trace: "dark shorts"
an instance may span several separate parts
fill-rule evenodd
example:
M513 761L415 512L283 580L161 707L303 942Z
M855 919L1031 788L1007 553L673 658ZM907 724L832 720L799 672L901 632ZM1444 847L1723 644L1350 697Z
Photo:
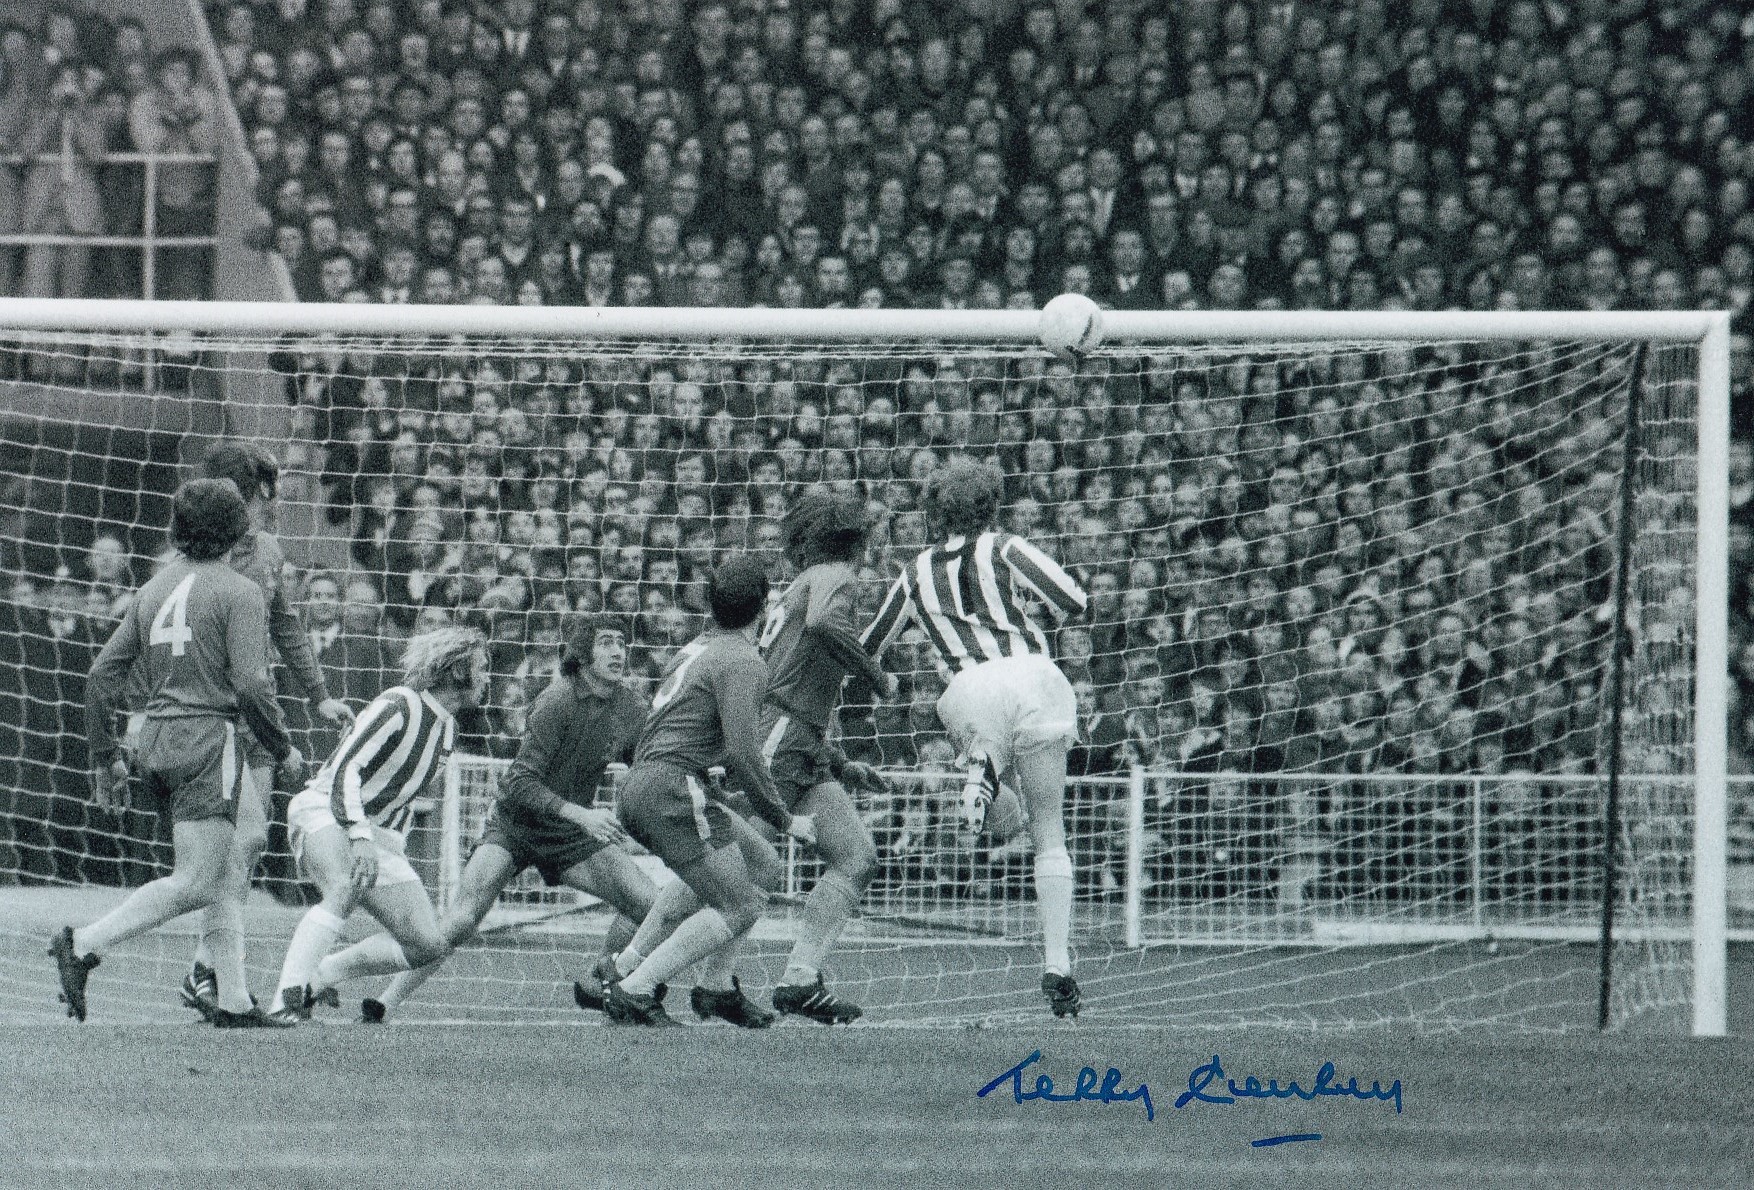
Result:
M172 823L220 818L236 823L239 798L249 786L238 730L233 721L212 717L156 719L148 717L142 725L135 768L149 794L160 802L160 813L168 811Z
M488 818L476 847L492 844L510 853L517 873L531 867L536 868L548 886L561 886L567 871L601 851L609 845L592 838L576 825L562 821L546 824L533 824L513 814L506 813L496 804Z
M707 798L701 780L667 764L635 765L617 797L617 816L629 835L675 870L699 862L714 850L736 845L729 811Z
M824 744L819 730L776 708L768 707L764 713L760 728L763 757L767 762L779 797L789 811L796 813L806 794L815 786L835 779L832 771L824 758Z

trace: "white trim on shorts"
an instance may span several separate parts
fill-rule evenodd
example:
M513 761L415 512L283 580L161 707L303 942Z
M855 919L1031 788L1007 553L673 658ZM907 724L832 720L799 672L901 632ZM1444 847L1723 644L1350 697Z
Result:
M707 800L705 793L696 777L691 774L685 774L685 783L690 799L693 816L698 836L704 843L712 839L710 824L706 816Z
M791 715L781 715L776 721L769 735L763 744L760 753L764 762L771 765L776 755L779 747L791 723Z

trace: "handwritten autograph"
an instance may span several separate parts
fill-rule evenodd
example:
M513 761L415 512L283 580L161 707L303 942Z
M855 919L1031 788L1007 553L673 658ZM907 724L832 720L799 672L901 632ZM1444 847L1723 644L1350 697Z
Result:
M1178 1110L1195 1103L1230 1105L1245 1099L1295 1099L1308 1102L1324 1097L1339 1097L1368 1102L1393 1102L1396 1114L1403 1112L1403 1084L1397 1077L1386 1088L1376 1079L1365 1089L1355 1076L1339 1084L1334 1063L1324 1062L1307 1088L1294 1080L1282 1086L1276 1078L1265 1082L1250 1074L1240 1084L1225 1073L1220 1055L1214 1055L1211 1060L1191 1070L1186 1089L1174 1102ZM1100 1078L1092 1066L1081 1068L1070 1091L1057 1091L1051 1076L1037 1072L1030 1089L1025 1090L1025 1069L1042 1060L1041 1051L1036 1050L976 1092L981 1099L1008 1084L1015 1103L1038 1101L1058 1103L1087 1102L1104 1104L1142 1102L1148 1122L1155 1120L1155 1108L1149 1085L1143 1082L1133 1089L1122 1088L1123 1075L1111 1066ZM1320 1133L1308 1133L1269 1138L1252 1142L1257 1147L1321 1139Z
M1154 1105L1148 1085L1143 1083L1131 1091L1120 1089L1118 1085L1122 1077L1117 1068L1109 1068L1098 1087L1096 1070L1087 1066L1079 1071L1072 1092L1055 1093L1053 1080L1046 1074L1036 1074L1033 1090L1025 1091L1023 1085L1023 1069L1042 1059L1041 1051L1035 1049L1029 1056L982 1087L976 1096L983 1098L1007 1082L1011 1082L1014 1101L1019 1104L1034 1100L1053 1102L1075 1102L1079 1101L1107 1103L1143 1101L1148 1122L1155 1119Z
M1196 1068L1189 1074L1187 1091L1178 1096L1174 1106L1179 1109L1193 1102L1216 1104L1232 1104L1241 1098L1280 1099L1296 1098L1307 1102L1326 1096L1348 1097L1364 1101L1393 1101L1397 1115L1403 1111L1403 1089L1401 1079L1395 1079L1386 1089L1375 1079L1368 1090L1361 1088L1355 1076L1343 1085L1335 1083L1336 1071L1333 1062L1325 1062L1319 1069L1312 1085L1306 1090L1294 1080L1283 1087L1273 1078L1264 1087L1256 1076L1248 1076L1241 1085L1225 1074L1220 1056L1214 1055L1210 1062ZM1207 1093L1214 1083L1221 1084L1218 1093Z

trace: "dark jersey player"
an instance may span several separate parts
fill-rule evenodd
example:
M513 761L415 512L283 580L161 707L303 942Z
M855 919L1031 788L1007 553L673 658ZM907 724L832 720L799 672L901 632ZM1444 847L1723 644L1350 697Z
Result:
M173 497L172 541L181 553L145 585L93 665L88 679L87 720L99 804L116 805L130 773L115 736L115 716L131 670L138 666L148 696L134 769L173 821L174 865L172 873L135 890L117 907L89 926L63 929L51 945L69 1015L86 1019L86 978L106 950L185 913L206 908L219 896L241 803L252 797L239 719L261 743L289 783L303 766L281 720L267 666L266 608L259 589L227 565L226 556L249 527L244 504L232 483L196 479L180 487ZM255 1026L273 1023L245 1000L215 1009L210 1018L219 1026Z
M747 554L728 558L712 573L709 589L712 626L678 652L665 669L618 805L618 816L630 835L663 860L681 879L662 894L642 930L664 914L666 900L692 893L702 904L644 958L637 953L639 937L618 960L619 979L604 990L605 1010L613 1020L650 1025L671 1023L661 1004L660 985L697 961L709 959L692 999L697 1014L718 1015L746 1027L763 1027L773 1016L746 999L729 963L765 908L768 894L751 872L746 856L771 857L774 849L733 811L708 795L710 768L723 764L733 787L746 791L757 814L778 831L810 844L816 840L812 819L788 810L776 790L760 750L759 722L769 674L751 636L766 601L768 586L762 563Z
M353 712L345 703L330 696L310 642L288 598L282 575L286 556L271 530L279 470L273 458L259 446L225 441L212 447L202 459L201 472L205 478L233 482L243 498L249 519L248 528L230 554L229 565L260 590L266 609L265 647L278 656L318 715L338 726L352 724ZM186 974L181 991L182 1003L211 1018L213 1009L221 1004L233 1009L250 1006L244 968L244 917L252 876L266 849L270 804L269 755L253 736L242 739L244 762L252 772L254 794L240 805L227 869L219 896L204 914L191 970Z
M504 888L526 868L536 867L548 885L577 888L613 906L618 914L605 939L605 954L610 960L626 946L656 898L656 888L625 847L625 835L611 810L595 805L596 793L611 765L625 770L645 723L648 705L625 683L628 629L611 614L584 616L565 642L559 673L530 707L524 737L475 848L463 870L457 895L441 919L440 928L452 948L472 937ZM440 968L438 962L398 975L379 998L365 1001L362 1015L367 1022L382 1021Z
M860 499L818 486L801 495L783 522L785 552L799 574L770 613L761 641L771 676L761 728L763 751L777 790L787 808L810 815L815 824L818 851L827 867L806 899L798 936L773 999L774 1009L831 1024L849 1022L861 1015L861 1008L827 992L819 967L864 895L877 868L874 840L842 783L881 789L882 782L868 765L849 761L827 738L846 677L857 674L886 697L893 697L896 681L863 649L852 611L857 580L853 566L863 552L867 534L866 512Z

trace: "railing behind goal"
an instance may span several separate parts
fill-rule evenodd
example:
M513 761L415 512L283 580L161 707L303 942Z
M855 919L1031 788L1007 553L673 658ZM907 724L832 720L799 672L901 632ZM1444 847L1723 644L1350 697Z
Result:
M957 452L996 460L1008 476L1003 524L1048 549L1092 590L1093 615L1057 633L1056 656L1080 689L1085 730L1068 796L1080 878L1079 965L1094 1010L1128 1020L1589 1026L1598 994L1611 1024L1670 1020L1685 1006L1700 1033L1723 1029L1727 325L1721 314L1107 314L1107 344L1073 361L1047 357L1028 315L992 312L598 310L0 302L0 375L12 469L0 486L0 546L9 575L0 699L0 863L33 922L159 869L150 815L110 816L91 807L80 734L84 666L164 540L165 498L217 397L231 432L271 443L284 468L279 532L292 558L377 589L395 635L450 618L479 623L495 637L493 708L466 726L473 746L508 756L568 615L606 605L635 621L634 680L644 682L699 624L704 570L727 549L773 550L785 504L805 482L842 483L866 496L877 524L861 609L925 538L918 483ZM872 825L894 847L834 970L892 1020L972 1020L1027 1011L1035 952L1026 855L951 845L936 777L904 777ZM549 1011L596 911L525 883L511 891L488 938L429 993L458 1014ZM952 760L931 706L940 682L923 641L905 633L889 658L907 693L891 708L854 689L836 730L846 749L899 774L938 772ZM431 816L433 882L442 895L471 845L492 766L463 767ZM357 702L393 677L393 644L345 628L364 656L335 678ZM174 331L174 364L142 368L151 396L107 397L119 357ZM31 925L0 925L0 989L34 986ZM141 989L172 983L187 943L166 936L141 943ZM789 910L814 875L799 856L780 907ZM314 751L333 740L289 701ZM1609 939L1600 973L1585 936Z

